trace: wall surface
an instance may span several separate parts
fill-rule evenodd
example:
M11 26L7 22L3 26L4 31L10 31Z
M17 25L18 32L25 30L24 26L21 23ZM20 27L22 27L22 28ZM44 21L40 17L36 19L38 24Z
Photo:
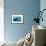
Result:
M0 42L4 41L4 4L3 1L5 0L0 0Z
M5 37L5 40L10 41L17 41L21 38L25 36L30 30L31 32L32 23L34 22L32 22L34 18L35 16L36 18L36 14L35 13L39 11L40 7L40 0L4 0L4 31L5 35L4 33ZM11 16L14 15L22 15L20 14L24 14L24 24L11 24Z
M40 25L41 25L46 27L46 10L43 12L42 18L43 16L43 23L41 20ZM40 7L41 11L44 9L46 9L46 4L46 0L40 0Z
M4 0L0 0L0 7L3 7L4 5Z

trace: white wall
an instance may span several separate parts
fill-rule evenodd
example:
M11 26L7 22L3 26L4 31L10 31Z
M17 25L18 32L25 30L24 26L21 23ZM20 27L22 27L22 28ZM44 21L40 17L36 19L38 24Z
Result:
M4 21L3 14L4 16L3 12L3 8L0 8L0 41L3 41L4 39Z
M4 3L3 2L5 1L1 0L0 1L0 42L4 41Z

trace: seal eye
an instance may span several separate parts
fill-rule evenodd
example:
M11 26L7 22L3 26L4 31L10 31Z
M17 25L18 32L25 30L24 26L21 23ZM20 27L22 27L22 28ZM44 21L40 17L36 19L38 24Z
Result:
M30 41L30 38L28 38L28 41Z

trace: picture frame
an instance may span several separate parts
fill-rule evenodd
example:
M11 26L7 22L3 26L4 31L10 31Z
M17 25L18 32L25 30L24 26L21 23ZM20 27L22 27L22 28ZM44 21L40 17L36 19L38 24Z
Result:
M23 23L23 15L12 15L12 23L14 24L19 23L17 24L22 23Z

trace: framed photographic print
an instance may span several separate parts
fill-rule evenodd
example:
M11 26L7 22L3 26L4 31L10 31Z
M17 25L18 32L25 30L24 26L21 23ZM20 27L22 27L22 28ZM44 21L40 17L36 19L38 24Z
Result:
M12 23L23 23L23 15L12 15Z

